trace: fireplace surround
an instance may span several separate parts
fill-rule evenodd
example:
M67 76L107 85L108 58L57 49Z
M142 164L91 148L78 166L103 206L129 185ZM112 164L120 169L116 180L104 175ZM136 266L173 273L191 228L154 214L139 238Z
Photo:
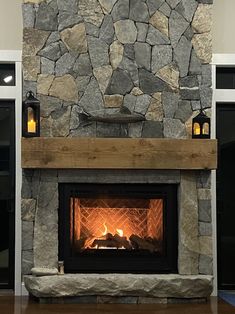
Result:
M105 273L112 272L147 273L177 273L177 249L178 245L177 234L178 223L177 218L177 185L145 184L59 184L59 259L64 261L65 271L69 273L94 272Z

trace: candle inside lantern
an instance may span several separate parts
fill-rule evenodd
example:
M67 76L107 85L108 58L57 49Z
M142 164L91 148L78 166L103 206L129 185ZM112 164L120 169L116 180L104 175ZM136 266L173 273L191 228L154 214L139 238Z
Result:
M36 123L32 118L30 121L29 120L27 125L28 127L28 132L31 133L35 133L36 131Z
M200 125L198 123L194 123L194 128L193 129L194 135L200 135Z

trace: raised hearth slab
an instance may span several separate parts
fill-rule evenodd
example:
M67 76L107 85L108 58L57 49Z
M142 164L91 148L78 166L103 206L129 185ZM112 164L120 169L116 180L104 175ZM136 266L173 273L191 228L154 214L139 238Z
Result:
M64 274L66 275L45 276L41 277L31 276L25 276L25 286L30 294L38 298L49 298L83 296L130 296L162 298L205 298L209 297L212 291L212 285L213 277L205 275L185 275L169 274L165 275L153 274Z

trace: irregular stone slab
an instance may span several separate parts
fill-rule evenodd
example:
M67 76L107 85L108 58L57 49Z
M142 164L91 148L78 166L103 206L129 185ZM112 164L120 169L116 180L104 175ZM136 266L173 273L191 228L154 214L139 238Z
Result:
M92 74L92 69L90 60L89 55L89 54L85 53L87 54L81 54L76 61L72 70L80 76L88 76Z
M70 52L71 51L77 53L83 53L87 52L87 45L86 34L85 25L84 23L80 23L80 24L74 26L74 27L63 30L60 34L61 34L61 38L64 43Z
M212 237L210 236L201 236L199 237L200 249L200 254L201 254L212 257Z
M147 0L147 4L149 9L150 15L151 16L155 13L164 2L164 0Z
M212 225L211 223L199 222L199 235L206 236L212 236Z
M133 21L131 20L122 20L114 23L115 32L118 40L123 44L133 43L136 41L137 35L137 30L135 25Z
M123 56L124 48L122 44L118 41L114 41L114 43L110 45L110 62L114 70L115 69L119 66L119 65L122 60Z
M52 116L52 126L51 128L53 137L66 137L69 135L70 125L71 110L71 106L67 106L53 112L52 113L51 118Z
M106 94L110 95L113 94L117 94L124 95L131 91L134 86L134 85L129 74L124 71L120 69L116 69L113 73L110 83L106 91Z
M23 28L32 28L34 27L35 17L35 11L33 6L29 4L23 4L22 7L23 23Z
M48 38L46 45L48 45L52 43L56 42L60 40L60 33L57 31L53 31L55 32L51 32L50 36Z
M199 93L200 91L201 105L202 109L209 108L211 108L212 104L212 88L210 87L201 87Z
M178 107L179 99L180 98L178 93L167 92L163 92L162 95L162 101L164 113L165 118L173 118Z
M105 14L109 14L111 12L114 5L117 1L118 0L98 0L104 13Z
M123 70L129 74L131 78L134 85L138 86L139 84L138 68L136 62L125 57L123 57L122 61L119 65L119 68Z
M137 41L141 42L145 42L146 40L148 29L148 24L142 23L138 23L137 21L136 25L137 29Z
M96 26L93 24L89 23L85 23L86 31L87 34L94 37L99 37L99 35L100 29Z
M191 100L200 100L200 95L199 88L195 87L196 88L181 88L180 90L180 94L182 99Z
M137 122L139 123L133 123L129 124L128 135L131 138L140 138L142 135L142 131L143 123L141 122Z
M158 71L157 70L156 76L163 80L164 81L168 84L174 89L180 88L179 87L179 72L177 67L173 64L169 64L162 68Z
M163 136L163 126L162 122L156 121L145 121L143 122L142 137L145 138L162 138Z
M47 95L49 94L49 90L54 79L54 77L53 75L41 74L38 76L37 87L37 92L38 94Z
M191 28L190 25L184 33L184 36L189 40L191 40L194 34L194 30L193 32L192 26Z
M102 93L104 94L106 89L107 88L111 78L113 71L112 67L109 65L101 67L99 67L94 69L93 71L94 75L96 78L99 85L99 87Z
M187 134L185 126L180 120L176 119L165 118L164 120L163 118L164 128L164 137L169 138L187 138Z
M76 79L76 84L79 92L79 96L83 96L82 95L89 83L91 78L90 76L78 76Z
M143 67L147 69L148 70L150 70L151 52L151 47L149 44L145 43L136 42L134 45L135 56L136 62L139 67Z
M134 87L131 92L132 95L137 96L144 94L143 93L139 87Z
M55 68L55 74L58 76L62 76L66 74L71 72L73 68L76 59L77 58L69 53L65 53L62 57L57 60Z
M192 116L192 110L190 101L184 100L182 101L180 101L178 105L178 109L176 110L174 118L179 119L184 123Z
M23 33L23 56L34 56L38 53L37 52L41 50L45 44L48 38L50 33L46 31L34 29L35 28L24 28Z
M169 35L168 24L168 19L165 15L158 11L156 11L154 15L153 15L149 21L149 23L157 29L163 34L167 36Z
M70 27L70 28L82 22L83 22L83 18L80 15L76 14L71 14L70 12L60 11L58 17L58 30L61 31L65 29L66 28Z
M54 268L38 267L34 267L31 269L32 275L37 276L45 276L58 275L58 269L54 267Z
M24 80L33 81L37 81L37 76L40 72L40 57L38 56L25 56L22 61L23 63L23 76Z
M39 55L46 58L51 60L54 61L58 60L60 58L61 54L60 46L59 42L57 42L50 44L51 45L45 47L45 48L40 51L39 51L38 55Z
M210 32L211 31L212 21L212 6L210 5L199 4L198 6L192 22L192 26L195 31L195 32L200 33Z
M23 0L24 3L31 3L38 4L42 2L42 1L46 1L44 0Z
M175 274L166 275L158 274L152 274L148 275L142 274L67 274L63 276L45 276L41 277L27 276L25 278L25 286L30 293L36 297L57 297L83 295L101 295L122 296L126 295L137 296L168 297L192 298L195 297L209 297L212 291L212 276L199 275L197 276L182 276Z
M178 4L181 0L167 0L167 2L170 6L173 10Z
M199 86L198 77L196 76L186 76L188 77L181 78L180 81L180 86L183 87L192 88L197 87Z
M22 250L32 250L33 248L33 241L34 223L31 221L22 221Z
M108 46L104 41L103 41L98 38L88 36L88 40L89 52L92 66L95 68L110 64L109 63Z
M191 42L186 39L186 37L182 36L178 44L174 50L174 59L177 63L179 68L180 76L181 77L183 77L187 75L188 73L190 58L192 46Z
M173 10L170 16L169 21L169 34L172 46L175 48L182 35L185 31L188 28L189 24L179 13Z
M101 25L99 38L104 41L108 44L110 45L113 41L114 36L114 32L113 21L111 15L106 15L104 18L102 25Z
M201 74L202 72L202 66L201 62L197 56L194 50L195 49L192 49L190 61L189 74L195 75L196 74Z
M152 98L148 109L145 116L147 120L156 121L163 121L164 114L163 109L162 103L161 100L161 93L155 93L154 96L154 98Z
M40 4L36 14L36 17L35 28L50 31L54 31L58 29L58 24L57 17L58 11L57 2L58 1L54 0L48 3L44 2Z
M191 101L192 110L195 111L200 110L201 109L201 105L200 101Z
M113 123L112 126L112 128L106 123L97 122L97 126L96 135L98 137L107 137L105 138L120 137L121 135L121 128L120 124Z
M182 0L176 8L175 10L180 14L189 22L191 22L198 5L198 2L194 0ZM207 16L206 19L208 18Z
M68 101L77 102L78 100L78 92L76 84L74 79L71 75L67 74L61 77L57 77L55 78L49 91L49 95L52 96L57 97L63 100Z
M199 221L211 223L211 200L205 199L199 199L198 203L199 209Z
M211 33L204 33L202 34L195 34L193 38L192 39L192 43L195 51L197 55L202 62L203 63L210 63L212 58L212 37Z
M172 62L172 49L170 45L157 45L153 47L152 52L152 58L151 69L153 73L155 73L160 69L169 64Z
M21 219L24 221L34 221L35 217L36 204L36 200L34 199L22 199L21 202Z
M148 8L146 4L143 0L130 0L130 11L129 18L134 21L139 22L148 22L149 20L149 15Z
M63 0L59 0L57 1L58 3L58 7L59 11L67 11L73 13L77 13L78 11L78 1L76 0L65 1Z
M31 269L33 266L33 251L31 250L29 251L22 251L22 273L23 275L30 274L31 274Z
M125 44L124 47L124 56L132 60L133 62L135 59L135 55L134 44Z
M104 103L105 107L110 108L120 108L122 106L123 102L123 96L121 95L105 95L104 98Z
M103 98L97 82L95 78L92 78L89 83L79 103L79 106L89 113L96 111L103 108L104 106L103 102Z
M136 99L136 103L134 111L137 113L144 115L145 115L148 109L150 104L151 98L149 95L144 94L139 96Z
M209 256L204 255L200 255L199 258L199 272L200 274L204 274L213 275L213 258Z
M160 31L151 25L150 24L148 31L146 42L150 44L151 45L166 45L170 44L170 41L168 37L160 32Z
M159 9L160 13L161 12L168 17L169 17L171 13L171 9L169 5L165 2L164 2Z
M38 98L40 102L40 113L42 117L48 117L52 112L61 108L62 107L62 103L61 102L58 98L47 96L42 95L38 95Z
M212 85L212 68L210 64L205 64L204 66L203 64L201 68L202 72L202 76L201 85L204 86L211 87Z
M123 106L129 110L130 112L134 112L134 110L137 98L135 95L127 94L126 96L125 94Z
M22 93L24 97L29 90L31 90L36 96L36 90L37 82L35 81L29 81L23 80L23 91ZM27 198L30 196L21 196Z
M37 206L35 219L34 236L34 267L56 267L58 260L58 186L57 182L47 182L45 181L40 183L37 190L38 196ZM50 237L47 235L50 234Z
M100 5L98 1L96 0L88 0L90 1L84 0L79 0L78 7L78 11L84 19L84 21L95 25L98 27L100 27L102 23L104 16Z
M114 22L121 20L128 19L129 17L129 0L118 0L118 1L114 6L111 14Z
M169 89L167 84L160 79L156 77L151 73L144 69L140 69L139 72L140 89L146 94L151 94L165 90L167 90Z

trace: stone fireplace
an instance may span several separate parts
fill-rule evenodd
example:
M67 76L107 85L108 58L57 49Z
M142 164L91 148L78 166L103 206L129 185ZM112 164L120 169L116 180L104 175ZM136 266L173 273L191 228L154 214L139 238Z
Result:
M24 27L23 56L24 94L31 89L41 102L41 137L162 138L191 139L191 121L201 107L210 115L212 93L211 86L211 0L70 0L25 0L23 5ZM89 296L106 296L160 298L204 298L210 294L212 285L212 238L210 170L166 169L107 169L104 162L101 169L24 169L22 191L22 270L27 288L38 297ZM32 267L57 267L59 258L65 261L65 269L75 275L36 277L30 276ZM131 117L138 115L140 121L115 122L109 123L97 121L96 117L122 117L123 108ZM65 198L61 200L64 186L71 186L74 193L67 198L67 211L60 211ZM122 272L126 272L136 282L136 287L129 287ZM87 256L95 255L96 267L87 266ZM174 197L165 198L166 192L162 187L174 189ZM69 232L64 236L63 215L68 220ZM62 280L69 286L74 285L74 291L63 291ZM112 287L109 291L97 284L102 280ZM81 118L84 113L95 118L87 123ZM113 254L120 268L109 266ZM106 258L106 270L99 266L101 256ZM123 257L132 263L128 269L122 265ZM86 196L86 187L95 185L96 189ZM114 224L121 216L125 218L125 223ZM82 272L98 272L100 275L83 275ZM80 268L75 265L78 258L84 262ZM119 280L124 287L112 288ZM140 216L144 227L138 230ZM107 187L111 190L107 196L103 193ZM89 223L84 222L88 215L92 216ZM104 220L93 224L101 215ZM111 271L119 274L113 275L103 274ZM138 266L133 265L134 256ZM144 259L144 268L139 266ZM143 187L145 195L138 189ZM76 217L76 224L70 217ZM67 248L62 246L67 240ZM146 273L144 277L136 273Z

